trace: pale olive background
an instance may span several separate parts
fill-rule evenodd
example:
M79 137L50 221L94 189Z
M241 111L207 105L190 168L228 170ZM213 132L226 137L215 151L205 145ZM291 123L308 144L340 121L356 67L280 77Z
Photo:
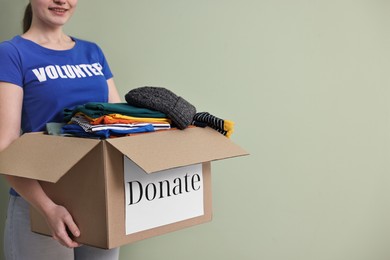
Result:
M80 0L78 10L65 30L71 35L97 42L103 49L114 73L117 86L122 96L132 88L147 85L167 87L195 105L199 111L207 111L222 118L234 120L236 125L232 140L251 152L250 156L213 163L213 200L214 220L209 223L124 246L121 252L121 259L146 260L166 259L209 260L221 259L230 260L390 260L390 123L389 119L390 47L390 2L385 0L214 0L84 1ZM0 0L0 40L5 40L20 32L20 21L26 0ZM4 221L8 188L2 178L0 200L0 221Z

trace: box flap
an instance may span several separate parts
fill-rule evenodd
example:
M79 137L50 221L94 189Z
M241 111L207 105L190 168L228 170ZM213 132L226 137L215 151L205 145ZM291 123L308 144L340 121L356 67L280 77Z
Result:
M78 162L82 158L100 142L99 140L91 139L47 135L42 133L26 133L16 140L8 147L0 153L0 173L10 175L29 178L51 182L56 182Z
M228 138L216 131L210 128L205 128L191 127L184 130L171 130L112 139L106 140L122 153L128 157L144 170L145 172L150 173L162 170L194 164L245 155L249 154L244 150L235 144Z

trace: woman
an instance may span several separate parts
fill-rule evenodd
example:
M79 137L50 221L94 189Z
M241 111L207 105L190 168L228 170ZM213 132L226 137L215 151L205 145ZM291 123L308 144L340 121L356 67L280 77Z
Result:
M77 0L31 0L26 9L24 21L24 33L0 44L0 117L3 121L0 125L0 151L6 148L9 144L20 136L20 132L32 132L44 130L47 122L62 122L62 110L66 107L71 107L92 101L101 102L121 102L114 83L111 72L102 52L96 44L70 37L63 32L63 26L70 19L76 8ZM80 231L66 208L56 204L45 194L38 181L16 177L6 176L7 181L12 186L5 231L5 248L6 259L118 259L119 249L105 250L80 245L68 235L67 230L75 237L80 236ZM28 207L29 203L35 207L45 218L52 231L52 238L33 233L30 229Z

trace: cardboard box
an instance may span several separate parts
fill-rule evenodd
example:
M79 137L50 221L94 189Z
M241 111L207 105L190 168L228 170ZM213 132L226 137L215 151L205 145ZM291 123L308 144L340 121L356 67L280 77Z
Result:
M104 248L112 248L147 238L210 221L212 217L211 176L210 161L245 155L248 153L212 128L188 128L184 130L172 130L104 140L100 140L71 137L52 136L41 133L32 133L24 134L0 154L0 173L39 180L46 193L57 203L65 206L70 212L81 231L81 236L75 240L83 244ZM49 235L49 230L43 218L35 210L31 209L32 231ZM153 177L142 181L130 176L135 172L142 172ZM145 225L135 228L131 227L142 221L143 215L146 220ZM186 208L183 203L194 207L187 213L181 214ZM135 223L130 221L136 219L137 211L134 204L142 210ZM189 202L185 200L176 203L175 199L181 199L185 195L189 195ZM171 199L165 211L164 204L159 205L150 203L165 203ZM164 212L170 212L170 216L162 221ZM172 173L171 179L163 179ZM124 171L131 175L125 177Z

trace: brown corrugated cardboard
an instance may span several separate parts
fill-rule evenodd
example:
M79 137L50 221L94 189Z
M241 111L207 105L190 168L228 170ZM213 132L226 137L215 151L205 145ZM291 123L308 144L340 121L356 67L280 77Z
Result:
M209 221L212 215L211 194L211 178L210 161L245 155L245 151L223 135L209 128L189 128L185 130L174 130L103 140L98 140L68 137L49 136L41 133L25 134L0 154L0 173L36 179L41 181L41 185L48 195L57 203L65 206L70 212L81 231L81 236L76 240L81 243L103 248L111 248ZM203 167L203 203L204 211L203 215L126 235L125 227L124 156L128 157L147 173L154 174L159 171L181 167L200 163ZM34 232L50 235L47 225L38 212L31 211L32 228Z

